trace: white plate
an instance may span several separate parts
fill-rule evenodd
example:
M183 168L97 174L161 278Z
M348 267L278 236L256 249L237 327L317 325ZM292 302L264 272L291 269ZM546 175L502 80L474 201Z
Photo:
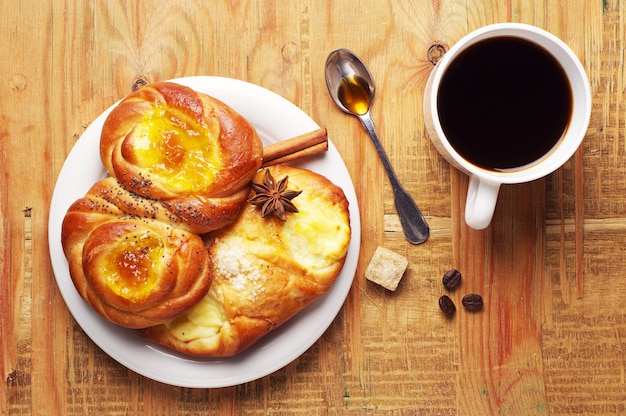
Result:
M310 348L331 324L340 310L351 287L358 261L361 234L358 204L354 188L345 164L334 145L329 141L329 151L322 156L303 161L297 165L322 174L344 190L349 202L352 237L344 268L334 284L327 293L280 328L269 334L240 355L227 359L200 359L175 353L148 342L139 335L138 331L122 328L103 319L78 295L69 276L68 265L61 246L61 225L68 207L81 196L98 180L107 176L99 157L99 138L103 123L113 106L97 118L87 129L72 149L63 166L57 181L51 202L49 224L49 242L52 265L59 289L71 313L87 335L105 352L124 366L148 378L165 383L183 387L212 388L236 385L260 378L284 367ZM256 128L265 145L320 128L310 117L293 104L280 96L259 86L238 80L215 77L191 77L172 80L216 97L232 107L249 120Z

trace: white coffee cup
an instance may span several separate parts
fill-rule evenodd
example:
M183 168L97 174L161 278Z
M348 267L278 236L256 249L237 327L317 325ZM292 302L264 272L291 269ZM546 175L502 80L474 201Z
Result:
M439 61L429 76L424 95L423 108L427 133L437 149L445 159L455 167L469 175L469 182L465 213L465 221L471 228L479 230L488 227L494 214L499 189L502 184L524 183L544 177L556 170L570 159L581 143L586 133L590 118L592 101L588 79L583 67L573 51L562 41L555 36L534 26L516 23L500 23L483 27L468 34L450 48ZM438 94L443 76L453 60L468 47L489 38L502 36L523 38L542 47L555 57L562 67L568 79L571 88L572 102L572 111L569 124L559 142L547 153L533 162L517 168L498 171L483 168L469 161L457 152L444 133L438 113Z

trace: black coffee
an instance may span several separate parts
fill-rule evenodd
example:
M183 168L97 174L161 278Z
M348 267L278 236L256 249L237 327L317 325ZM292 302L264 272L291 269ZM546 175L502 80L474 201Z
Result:
M447 139L458 153L473 164L492 170L503 170L524 166L540 158L553 148L566 131L572 112L572 91L563 68L549 52L534 43L515 37L499 37L480 41L459 54L450 65L442 77L437 103L440 122Z

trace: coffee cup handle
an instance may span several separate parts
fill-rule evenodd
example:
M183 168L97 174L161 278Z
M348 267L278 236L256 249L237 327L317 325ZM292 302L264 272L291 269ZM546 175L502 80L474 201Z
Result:
M465 220L468 226L477 230L481 230L488 227L492 219L495 209L500 183L478 178L476 175L470 175L465 211Z

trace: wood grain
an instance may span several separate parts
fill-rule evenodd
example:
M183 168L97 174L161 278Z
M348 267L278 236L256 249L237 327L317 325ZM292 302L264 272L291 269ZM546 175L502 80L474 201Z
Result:
M7 0L0 3L0 37L3 41L0 65L0 210L1 214L0 293L0 414L127 415L336 415L386 414L395 415L626 415L626 314L624 307L626 256L626 5L618 0L579 0L552 2L545 0L364 0L357 4L346 0L251 1L98 0L53 2ZM263 379L224 389L186 389L155 382L128 370L100 350L73 320L56 286L48 254L47 221L56 178L67 155L87 126L104 110L142 83L194 75L215 75L245 80L272 90L299 106L323 127L347 164L359 199L362 227L361 255L351 292L337 318L318 342L294 362ZM421 103L425 84L433 65L427 53L432 46L443 52L472 29L504 20L534 24L559 36L577 53L589 75L593 96L592 119L581 149L564 167L547 178L528 184L503 187L492 226L481 232L468 229L461 219L468 179L445 162L425 135ZM394 207L391 188L373 147L358 121L335 108L327 92L322 70L328 52L337 46L352 49L368 63L378 88L372 111L381 139L403 184L413 195L432 229L427 243L415 247L405 242ZM364 279L363 273L376 246L385 246L409 258L409 267L397 291L390 292ZM444 272L454 266L463 272L463 286L450 294L459 309L453 320L443 317L436 300L446 292L440 282ZM459 300L468 292L481 293L486 303L482 312L464 312Z

